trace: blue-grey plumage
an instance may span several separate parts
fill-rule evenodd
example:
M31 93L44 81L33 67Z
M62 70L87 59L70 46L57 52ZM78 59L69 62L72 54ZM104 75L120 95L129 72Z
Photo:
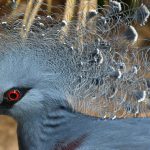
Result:
M140 7L136 10L135 16L135 20L140 23L141 27L143 24L144 26L146 22L147 22L150 15L150 12L148 8L146 7L148 6L146 6L142 3Z
M135 99L139 102L143 102L146 98L146 94L147 96L146 91L134 91L133 96L134 94Z
M134 96L138 100L129 104L124 95L131 94L135 88L140 90L140 80L138 73L143 71L135 66L136 61L132 60L128 61L126 53L122 54L119 50L123 47L127 49L129 45L126 42L120 43L116 39L121 39L120 35L116 35L116 31L122 26L127 28L124 34L129 43L136 42L138 37L137 32L133 26L127 27L126 23L122 25L124 21L117 13L122 11L121 4L111 0L110 13L105 12L100 15L96 11L92 11L89 17L94 17L93 22L96 27L96 32L93 37L93 30L87 27L83 30L83 42L80 38L80 31L76 30L76 21L71 23L65 21L49 26L49 21L52 21L51 17L47 16L45 21L41 16L36 19L26 40L19 39L19 34L14 28L8 32L6 28L0 35L0 114L5 114L14 118L18 124L18 141L20 150L85 150L108 150L119 149L126 146L142 149L143 147L148 149L150 145L148 141L145 140L145 136L149 138L150 133L146 131L147 127L142 130L140 120L114 120L117 118L116 114L120 107L131 108L136 105L137 101L141 102L147 98L146 89L139 93L139 90ZM103 116L107 116L107 112L111 114L110 120L105 121L98 118L91 117L78 112L73 105L81 101L85 101L93 98L98 99L101 103L99 111ZM61 28L68 25L71 27L67 36L62 35ZM108 112L112 103L115 107L113 112ZM120 20L113 19L112 12L115 12L116 18L119 18ZM7 22L2 22L2 27L7 28ZM134 66L132 73L127 70L132 66ZM143 120L144 124L149 124L150 120ZM87 110L87 104L82 108ZM92 35L93 39L88 39ZM142 68L147 63L144 62ZM23 26L24 30L27 27ZM120 61L123 64L119 65ZM128 136L129 132L132 135Z
M23 44L21 40L15 40L15 43L11 42L7 43L1 42L1 47L2 48L0 55L0 69L1 67L0 77L1 103L3 100L3 93L8 90L14 87L28 87L30 88L20 101L19 101L9 108L5 108L5 105L0 105L0 113L9 115L16 119L18 126L18 141L20 150L57 150L61 149L72 150L95 150L108 149L106 150L119 149L124 145L128 144L128 147L138 147L137 150L144 146L146 149L150 146L149 142L144 140L145 136L150 137L150 132L145 132L148 128L141 129L141 123L135 119L133 124L131 120L113 121L109 120L105 121L100 119L91 117L75 112L69 104L65 92L70 90L71 80L74 78L72 73L70 78L71 69L74 65L72 59L69 48L65 47L65 51L62 52L63 48L60 43L55 47L49 40L50 47L46 47L43 49L40 45L41 43L33 48L28 42ZM143 124L149 124L150 120L145 120ZM34 44L33 40L30 44ZM128 135L129 131L131 135Z
M121 3L117 1L111 0L109 0L111 11L109 12L113 13L117 13L121 11L122 9Z
M52 44L49 49L47 48L41 49L43 48L37 46L33 49L31 45L23 44L21 40L16 39L15 43L10 42L5 45L4 38L1 42L1 47L4 47L1 51L0 58L1 56L0 65L1 70L0 75L0 80L1 84L0 87L1 91L0 108L0 114L6 114L13 117L17 121L18 125L18 132L19 146L21 150L43 149L48 150L55 146L56 142L61 142L64 140L73 140L74 136L66 136L64 139L63 128L70 124L70 121L73 121L76 116L74 113L72 113L66 99L65 92L69 91L69 87L72 75L70 79L70 68L73 61L71 55L69 59L65 59L68 57L61 57L65 55L63 51L63 47L60 46L60 50L56 49ZM5 92L15 87L16 88L30 88L21 99L21 100L14 104L8 106L5 102L3 104ZM60 138L56 133L60 132L63 131L60 135ZM53 54L49 52L53 50ZM69 53L65 54L69 57ZM65 131L68 132L69 128ZM78 137L79 135L83 133L79 133Z
M131 42L131 40L134 44L136 42L138 38L138 34L136 30L133 26L129 26L126 30L125 32L125 36L127 40Z

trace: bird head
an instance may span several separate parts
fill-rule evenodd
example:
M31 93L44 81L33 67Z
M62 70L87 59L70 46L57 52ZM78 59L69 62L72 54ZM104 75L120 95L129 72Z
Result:
M32 49L20 42L17 43L19 44L9 43L5 46L1 43L0 64L0 69L1 67L0 76L0 114L8 115L12 117L17 120L25 118L34 118L30 116L40 117L42 113L47 107L50 111L53 107L57 105L57 102L62 100L63 96L62 93L62 89L63 81L64 77L61 72L57 72L57 65L50 65L52 60L48 60L47 57L43 57L42 54L37 52L40 49Z

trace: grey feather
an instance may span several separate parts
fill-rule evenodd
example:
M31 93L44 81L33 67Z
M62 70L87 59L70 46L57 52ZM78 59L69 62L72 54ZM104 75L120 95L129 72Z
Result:
M137 62L136 58L139 58L140 53L147 51L150 48L132 48L135 53L135 60L128 58L128 53L122 53L122 49L129 50L129 43L124 41L120 33L122 28L128 28L123 34L129 42L135 42L138 37L137 32L133 26L128 26L124 21L131 17L122 11L121 4L115 1L110 1L111 6L111 10L106 11L102 9L103 13L91 12L90 18L96 16L90 23L93 21L95 33L93 37L93 29L86 27L79 30L76 29L76 20L68 23L64 21L58 22L53 18L49 17L41 16L35 19L28 36L26 40L21 39L20 34L21 22L18 20L11 24L1 21L1 28L3 29L0 35L0 114L8 115L14 118L18 124L18 129L17 131L20 150L57 150L61 149L94 150L107 150L131 148L136 149L149 148L150 144L146 139L150 139L150 135L148 126L150 122L149 119L137 119L117 120L117 113L121 107L128 109L128 106L124 105L129 102L121 99L127 94L132 95L136 89L138 92L142 86L140 73L144 74L148 72L147 65L149 62L146 55L142 56L140 63L143 69L133 74L126 69L117 65L121 62L126 66L133 67ZM76 110L74 104L87 101L92 99L99 100L100 104L98 112L103 117L99 118L90 117ZM5 92L14 87L27 87L31 89L17 102L8 108L3 104ZM62 35L61 28L67 25L69 28L69 34L61 39ZM136 106L142 95L138 93L134 95L137 100L130 103L131 107ZM108 113L110 116L109 120L102 119ZM82 109L88 110L87 105L83 106L78 106ZM110 103L114 106L114 111L110 111ZM115 18L111 14L113 9L115 13ZM148 111L145 107L142 112ZM80 36L83 33L82 41ZM146 128L142 128L145 123ZM89 104L89 108L93 107ZM97 111L96 107L93 111ZM147 89L142 90L147 92ZM121 18L120 13L123 14Z

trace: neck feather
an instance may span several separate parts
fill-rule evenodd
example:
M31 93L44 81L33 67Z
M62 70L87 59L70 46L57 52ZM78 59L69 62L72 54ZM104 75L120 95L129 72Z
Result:
M70 111L72 110L67 108L61 105L56 106L58 107L53 108L53 110L49 111L46 109L44 110L44 114L41 115L36 118L34 118L18 123L18 138L19 146L20 150L42 150L40 149L48 150L51 148L55 150L56 149L57 150L58 148L58 144L63 150L64 144L64 143L68 145L72 150L76 148L83 142L80 141L84 140L86 133L82 131L82 132L78 130L81 130L79 125L78 124L78 120L81 120L81 116L83 115ZM74 127L76 128L71 128Z

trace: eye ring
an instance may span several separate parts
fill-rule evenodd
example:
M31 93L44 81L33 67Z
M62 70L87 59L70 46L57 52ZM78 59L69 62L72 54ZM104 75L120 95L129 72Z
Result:
M8 91L7 94L7 100L13 102L19 101L21 97L21 94L19 90L15 89Z

